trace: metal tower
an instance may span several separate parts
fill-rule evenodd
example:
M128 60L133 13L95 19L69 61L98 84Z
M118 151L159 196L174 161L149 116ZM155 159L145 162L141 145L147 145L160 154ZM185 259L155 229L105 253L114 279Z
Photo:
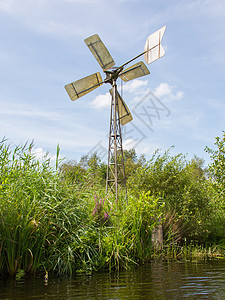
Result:
M123 156L122 138L120 122L119 113L118 95L116 81L115 78L112 82L112 88L111 93L112 97L111 102L110 125L109 134L108 159L107 171L106 186L106 195L109 190L115 192L115 197L117 201L118 198L118 184L121 183L124 187L126 192L126 183L125 170ZM129 115L129 112L126 113Z

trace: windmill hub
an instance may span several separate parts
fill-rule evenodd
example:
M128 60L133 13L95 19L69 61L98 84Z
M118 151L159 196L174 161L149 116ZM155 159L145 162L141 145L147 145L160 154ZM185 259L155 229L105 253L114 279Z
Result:
M106 193L109 189L115 192L116 200L118 197L119 180L123 182L126 189L125 168L124 169L121 127L120 125L125 125L133 119L129 110L126 104L118 92L117 89L116 81L119 77L126 82L136 78L150 74L149 70L143 61L141 61L124 70L124 67L141 56L143 55L147 64L149 64L163 56L166 53L161 45L161 42L166 26L165 26L149 36L145 44L144 52L143 52L130 60L119 67L114 67L115 63L109 52L97 34L96 34L84 40L86 44L101 67L106 76L105 80L103 81L100 73L98 72L88 76L66 85L65 88L72 101L76 100L100 86L104 83L110 83L112 86L110 93L112 97L111 106L110 122L109 141L108 160L106 186Z
M106 73L106 79L105 77L104 83L110 83L112 86L114 81L115 82L118 78L120 74L123 69L124 68L119 67L114 69L104 71L105 75Z

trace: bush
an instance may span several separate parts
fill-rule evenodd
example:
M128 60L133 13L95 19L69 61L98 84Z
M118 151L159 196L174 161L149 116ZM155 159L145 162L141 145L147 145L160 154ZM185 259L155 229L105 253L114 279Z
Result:
M185 225L186 231L182 230L183 234L183 238L195 239L199 239L203 240L207 238L207 225L205 221L210 213L210 199L207 190L207 184L203 168L203 161L196 157L190 162L187 161L184 155L180 154L175 156L169 156L169 150L162 155L161 155L156 152L151 159L137 169L133 176L128 179L129 192L137 196L142 191L148 192L154 196L163 198L165 203L165 213L175 212L176 218L175 222L181 220Z

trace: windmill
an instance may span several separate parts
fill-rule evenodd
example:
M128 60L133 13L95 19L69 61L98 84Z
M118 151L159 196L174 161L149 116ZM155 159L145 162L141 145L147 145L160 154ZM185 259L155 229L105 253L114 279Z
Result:
M111 99L110 127L109 132L108 163L107 168L106 193L110 190L114 192L116 200L118 199L118 183L121 178L126 189L125 169L124 166L122 142L121 126L125 125L133 119L130 111L118 91L116 82L119 77L126 82L142 76L150 74L149 70L143 61L141 61L125 69L126 66L138 58L143 55L147 64L149 64L163 56L165 52L161 45L161 41L165 31L166 25L154 33L149 36L145 44L144 52L141 53L123 64L119 67L115 67L115 62L107 49L97 34L91 36L84 40L86 44L99 64L106 76L104 80L102 80L101 74L98 72L66 85L65 88L71 100L74 101L90 92L105 83L111 84L112 88L110 89Z

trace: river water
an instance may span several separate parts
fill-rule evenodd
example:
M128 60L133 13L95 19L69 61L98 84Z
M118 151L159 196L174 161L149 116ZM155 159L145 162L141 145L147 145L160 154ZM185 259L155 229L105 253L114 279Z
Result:
M0 281L0 299L8 300L11 299L35 299L39 300L46 299L133 299L225 299L225 261L221 260L212 260L214 261L182 262L154 262L146 266L137 268L127 271L121 271L117 273L111 273L101 272L90 275L78 275L71 279L65 278L49 278L47 284L43 278L14 280Z

